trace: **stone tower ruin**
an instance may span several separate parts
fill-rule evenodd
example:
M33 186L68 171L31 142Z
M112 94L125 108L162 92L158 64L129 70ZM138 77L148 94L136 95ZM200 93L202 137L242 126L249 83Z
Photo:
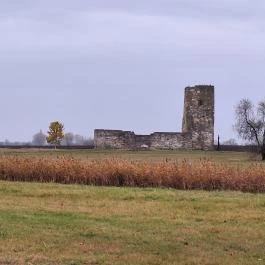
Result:
M189 87L185 87L184 109L182 127L182 132L155 132L149 135L138 135L131 131L96 129L94 133L95 147L97 148L128 149L140 149L144 148L155 149L179 149L202 150L211 150L214 146L214 86L197 85L199 86Z
M207 150L212 148L214 144L214 86L206 86L198 85L200 86L188 87L185 88L184 109L182 129L182 132L190 132L192 135L192 143L193 149L202 149Z

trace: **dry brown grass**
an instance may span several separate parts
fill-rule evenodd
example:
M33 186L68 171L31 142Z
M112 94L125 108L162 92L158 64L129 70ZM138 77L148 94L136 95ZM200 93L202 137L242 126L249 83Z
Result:
M246 168L241 166L232 166L222 163L212 162L208 160L203 160L190 162L185 160L180 161L155 163L148 161L143 162L118 159L95 160L89 161L70 157L46 158L12 156L0 157L0 180L19 181L48 182L71 184L80 184L104 186L154 187L162 187L189 190L197 189L208 190L238 190L246 192L265 192L265 167L260 164L252 164Z

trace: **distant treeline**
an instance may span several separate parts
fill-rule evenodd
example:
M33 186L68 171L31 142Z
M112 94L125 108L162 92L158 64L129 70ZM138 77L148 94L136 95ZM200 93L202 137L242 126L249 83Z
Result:
M257 146L253 145L220 145L219 151L224 151L243 152L257 152ZM50 145L33 145L29 143L30 144L14 144L10 145L4 144L0 144L0 148L13 149L21 149L25 148L38 149L54 149L54 146ZM72 145L68 146L66 145L62 145L55 147L58 149L70 149L68 150L75 149L93 149L95 148L94 144L90 144L88 145ZM216 145L214 146L215 150L218 150L218 146Z
M242 152L257 152L257 146L253 145L222 145L222 143L219 147L219 151L225 151ZM215 150L218 150L218 145L215 145Z
M50 149L54 149L54 146L50 145L38 146L39 145L23 144L25 145L21 144L23 145L0 145L0 148L13 149L21 149L25 148L26 150L27 148L34 149L45 149L49 150ZM66 146L60 145L62 146L57 146L56 149L94 149L94 145L78 145Z

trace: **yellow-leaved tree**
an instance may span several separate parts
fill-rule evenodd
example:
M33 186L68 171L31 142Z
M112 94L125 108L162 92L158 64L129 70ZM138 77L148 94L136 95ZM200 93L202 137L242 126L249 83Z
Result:
M64 137L64 125L58 121L53 121L55 122L51 122L49 128L48 135L46 139L49 144L53 144L55 146L55 150L57 146L60 145L61 142Z

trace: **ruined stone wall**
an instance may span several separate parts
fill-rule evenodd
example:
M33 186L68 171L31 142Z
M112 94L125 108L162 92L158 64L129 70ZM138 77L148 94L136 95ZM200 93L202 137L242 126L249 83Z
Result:
M104 130L96 129L94 132L94 138L95 146L96 148L109 149L131 149L135 142L135 135L134 133L129 131L113 130Z
M168 132L157 132L150 135L137 135L133 132L129 131L113 130L95 130L94 140L96 148L130 149L140 149L144 147L147 147L151 149L194 149L211 150L214 146L214 86L196 86L185 88L184 111L182 129L182 133Z
M116 130L99 130L97 129L94 136L96 148L100 148L104 149L108 148L115 149L140 149L144 148L157 149L192 149L192 135L189 133L179 133L157 132L150 135L137 135L133 132Z
M158 132L151 134L151 143L150 148L153 149L191 149L192 147L192 141L191 134L189 133L178 133L162 132Z
M142 149L143 147L147 148L146 147L150 148L151 144L151 142L152 140L150 135L135 135L135 143L134 147L131 147L137 149Z

